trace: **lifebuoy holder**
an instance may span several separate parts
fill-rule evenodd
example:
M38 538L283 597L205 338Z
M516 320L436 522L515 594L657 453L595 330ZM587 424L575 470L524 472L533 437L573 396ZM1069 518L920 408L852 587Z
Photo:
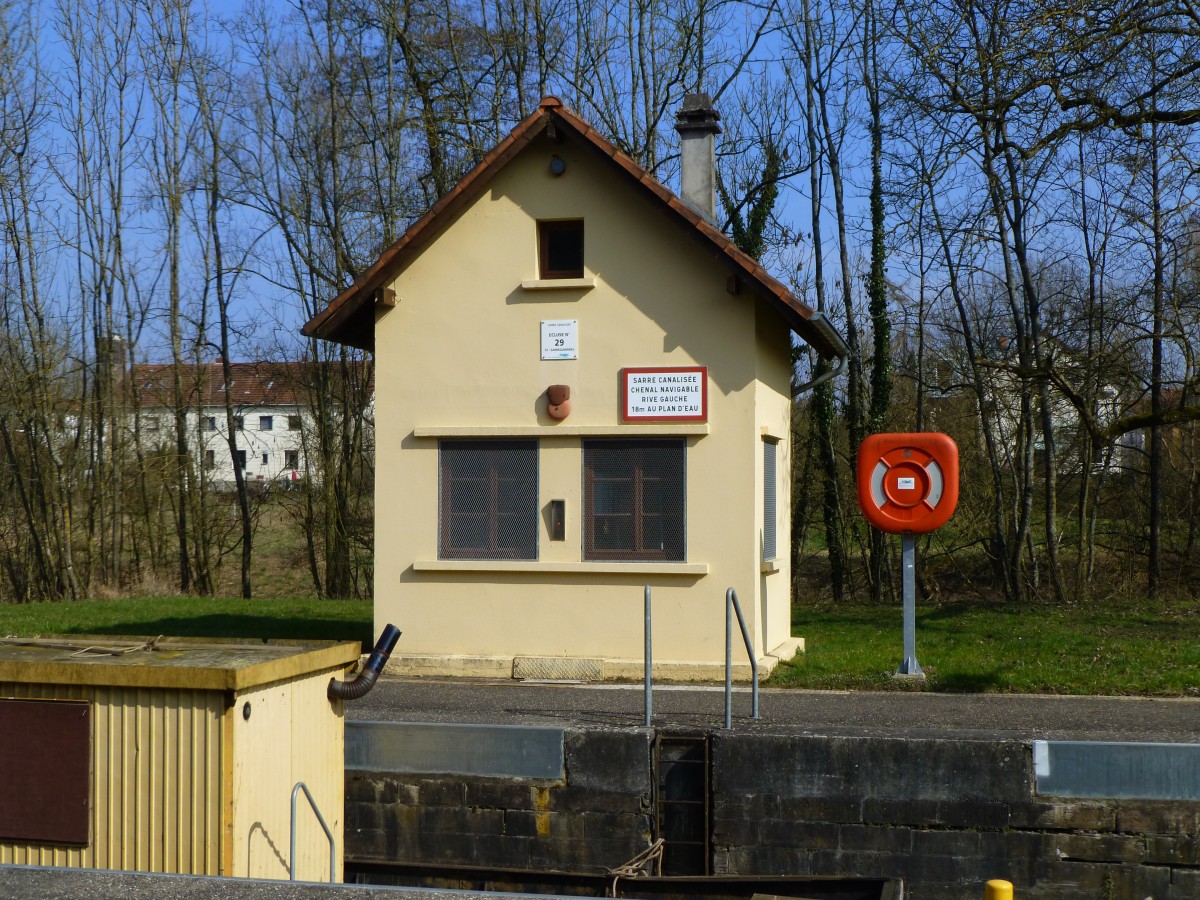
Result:
M871 435L859 447L857 469L857 493L860 506L865 516L872 525L887 533L923 533L937 529L949 519L957 504L959 485L958 448L950 436L940 433L889 433Z

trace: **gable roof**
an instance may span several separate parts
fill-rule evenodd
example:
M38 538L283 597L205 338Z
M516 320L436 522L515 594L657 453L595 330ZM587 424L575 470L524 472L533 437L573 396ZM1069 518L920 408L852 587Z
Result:
M317 377L316 366L326 367L325 378L337 377L337 368L327 363L315 363L307 361L281 361L231 362L229 382L224 379L223 363L217 362L183 365L180 375L185 405L192 408L224 407L227 394L234 407L279 407L308 405ZM145 409L159 407L174 408L174 366L170 364L144 363L134 366L127 373L128 385L136 404Z
M226 385L221 362L184 366L180 376L187 406L223 406L227 392L235 406L289 406L298 404L295 389L301 366L295 363L262 362L230 364L230 381ZM142 407L157 406L172 407L173 401L174 367L170 364L140 364L130 371L129 380Z
M702 247L725 261L734 276L782 316L787 325L824 358L843 357L847 354L846 344L823 315L809 307L708 221L569 109L556 97L545 97L537 109L523 120L453 188L443 196L345 290L301 328L303 334L373 351L376 301L386 306L393 302L383 291L396 270L415 257L443 226L484 191L498 172L535 138L549 129L596 151L627 178L631 186L668 211L671 218L696 237Z

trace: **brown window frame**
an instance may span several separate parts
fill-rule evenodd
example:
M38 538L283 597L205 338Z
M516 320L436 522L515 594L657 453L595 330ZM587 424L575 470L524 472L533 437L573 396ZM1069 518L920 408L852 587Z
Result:
M666 438L662 439L604 439L583 441L583 560L588 561L650 561L685 562L687 549L686 496L687 478L687 450L685 439ZM633 464L626 475L609 472L597 475L598 461L593 453L604 450L643 454L654 451L678 453L679 471L671 478L675 491L664 493L665 498L678 498L678 508L656 512L647 509L646 486L653 480L662 480L647 473L646 460L641 456L632 458ZM624 548L597 547L597 530L603 518L631 518L632 545ZM596 512L597 480L628 484L629 511ZM654 520L665 520L673 517L678 519L678 547L648 546L648 525Z
M537 560L539 528L538 487L538 441L524 439L446 439L439 442L439 489L438 538L440 559L490 560ZM485 495L484 508L454 509L455 484L472 481L483 484ZM487 541L482 546L456 542L455 520L482 520ZM516 471L501 471L497 466L497 452L528 454ZM500 521L505 518L516 519L516 527L527 535L528 542L505 546L501 536L511 530ZM521 486L515 499L522 506L504 507L505 491L500 490L504 482L512 484L527 480L532 473L532 485ZM453 453L463 454L456 464L452 457ZM467 463L468 456L475 456Z
M584 223L582 219L572 219L570 220L546 220L538 222L538 243L539 277L544 280L553 280L582 278L584 274ZM570 268L552 268L551 263L550 242L553 235L577 232L579 248L579 266Z

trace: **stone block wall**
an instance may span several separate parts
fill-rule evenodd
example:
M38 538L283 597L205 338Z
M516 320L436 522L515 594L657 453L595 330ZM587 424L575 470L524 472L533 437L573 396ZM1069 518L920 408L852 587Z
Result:
M713 745L713 848L715 871L902 877L912 900L956 900L981 896L987 878L1011 880L1021 900L1200 898L1200 804L1162 801L1080 800L1036 796L1031 748L1027 742L859 736L791 736L733 732L716 734Z
M904 879L910 900L971 900L982 897L987 878L1005 878L1015 883L1017 900L1197 900L1200 896L1200 803L1136 800L1086 800L1037 796L1029 742L864 735L805 735L747 730L711 733L711 848L714 873L745 876L832 875ZM565 777L556 781L347 771L346 861L598 874L615 868L645 849L653 839L652 736L646 729L566 730L564 742Z
M394 774L348 771L346 779L346 853L348 861L449 867L472 866L501 869L604 873L638 855L651 841L651 735L646 731L568 731L564 739L565 777L559 781L452 775Z

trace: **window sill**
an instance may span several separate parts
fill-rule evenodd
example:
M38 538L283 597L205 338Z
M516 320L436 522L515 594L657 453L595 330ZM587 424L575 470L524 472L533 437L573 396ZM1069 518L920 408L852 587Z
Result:
M470 426L418 426L413 429L413 438L525 437L560 436L598 437L613 436L703 436L709 434L709 423L688 423L655 422L615 425L560 424L556 425L518 425L514 426L492 425Z
M569 289L582 290L589 290L595 287L595 279L591 276L581 278L543 279L523 280L520 285L523 290L530 291L540 291Z
M777 559L770 560L765 560L760 562L760 574L773 574L779 572L780 570L779 564Z
M626 574L701 576L708 574L708 565L703 563L613 562L567 562L496 560L419 560L413 563L413 570L419 572L516 572L550 574Z

